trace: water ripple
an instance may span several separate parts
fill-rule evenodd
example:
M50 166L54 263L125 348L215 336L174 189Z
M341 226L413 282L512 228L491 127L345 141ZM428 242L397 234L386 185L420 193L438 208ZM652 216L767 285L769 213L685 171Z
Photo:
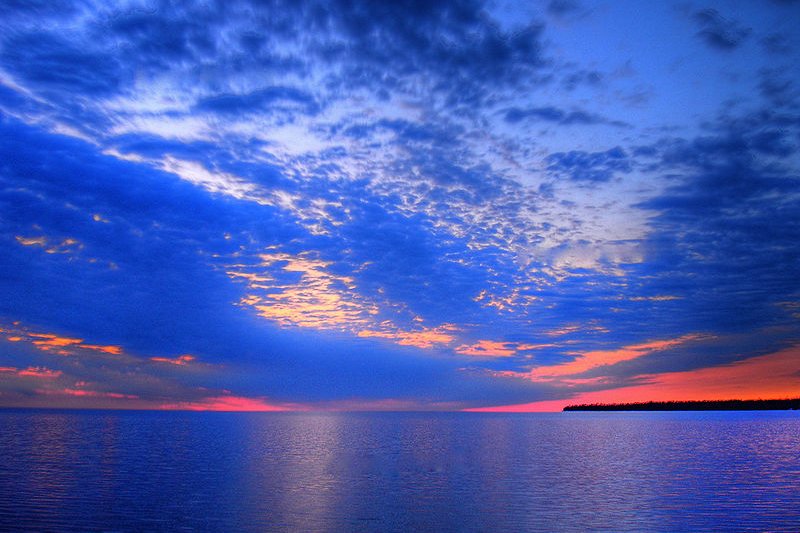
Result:
M278 413L248 414L126 412L63 412L0 410L0 531L481 531L800 531L800 415L791 412L745 413L672 413L442 414L399 413L307 414Z

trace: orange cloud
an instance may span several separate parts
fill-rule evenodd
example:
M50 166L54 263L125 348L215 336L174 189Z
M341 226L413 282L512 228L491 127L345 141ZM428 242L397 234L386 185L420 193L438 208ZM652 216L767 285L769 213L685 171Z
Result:
M16 240L23 246L45 246L46 242L46 238L42 236L38 237L34 237L28 238L20 236L15 236Z
M52 370L42 367L28 367L27 369L21 370L17 372L17 376L24 376L35 377L45 379L53 379L57 378L63 374L62 371Z
M39 349L45 351L50 351L69 346L80 345L83 341L83 339L76 338L62 337L52 334L36 333L29 333L28 336L39 339L31 342Z
M257 314L281 326L341 331L363 337L384 338L401 345L425 348L448 344L454 341L454 327L448 324L432 327L421 326L411 329L400 328L391 320L379 320L380 308L377 302L358 293L354 278L335 274L329 271L332 263L317 258L309 253L291 254L275 251L259 255L258 272L252 272L253 266L234 265L225 272L231 279L246 282L248 293L240 299L239 304L254 309ZM402 306L383 301L382 306L395 311L402 310Z
M472 344L464 344L455 348L455 352L464 355L479 357L508 357L516 355L521 352L534 350L556 346L553 344L531 344L512 342L504 342L488 340L479 340Z
M77 354L76 350L85 350L113 355L121 355L123 352L121 346L111 345L84 344L84 339L61 336L56 334L30 331L22 327L15 323L15 327L7 329L0 328L0 333L5 334L7 341L14 342L28 342L41 351L55 353L66 356Z
M120 346L112 345L96 345L82 344L78 347L84 349L101 352L114 355L122 355L122 349Z
M261 316L284 326L324 329L341 329L368 322L367 315L377 313L377 309L355 293L354 279L333 274L327 270L331 263L316 259L307 254L294 255L276 252L260 255L262 269L277 269L277 273L287 278L286 273L291 273L291 279L298 273L300 278L282 283L266 275L230 269L227 273L230 278L245 280L251 292L240 301L241 305L252 307Z
M83 244L72 238L67 238L56 244L49 245L48 243L52 241L45 236L33 237L28 238L20 236L15 236L16 240L23 246L38 246L44 248L44 251L49 254L57 254L70 253L83 248Z
M188 364L196 359L195 356L189 354L185 354L175 358L157 357L151 357L150 359L155 362L159 362L182 366Z
M356 334L360 337L366 337L383 338L391 340L400 345L411 346L425 349L434 347L436 345L442 345L451 343L455 338L452 332L456 330L453 325L446 324L435 328L425 328L415 331L407 331L397 330L391 331L361 330Z
M688 401L692 400L763 399L795 398L800 396L800 345L774 353L742 360L731 364L688 371L637 376L649 382L645 384L606 390L582 393L567 399L486 408L470 409L476 411L515 412L556 411L570 404L643 402L652 401Z

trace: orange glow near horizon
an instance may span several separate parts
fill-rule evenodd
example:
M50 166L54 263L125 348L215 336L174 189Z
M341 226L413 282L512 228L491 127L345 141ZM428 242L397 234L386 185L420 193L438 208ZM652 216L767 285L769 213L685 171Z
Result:
M470 409L466 411L493 412L526 412L559 411L568 405L599 403L623 403L661 401L721 400L736 399L745 400L794 398L800 396L800 345L774 353L755 357L722 366L705 368L690 371L643 375L638 377L650 381L646 384L605 390L581 393L568 399L544 401L522 404Z
M296 405L288 405L272 404L262 398L254 398L230 395L220 395L202 399L202 400L167 403L159 405L159 409L164 410L214 411L239 412L264 412L287 411L295 411L308 410L302 406Z
M78 397L100 398L113 399L138 399L140 396L112 392L98 391L83 389L65 388L63 389L37 389L36 393L50 396L59 395Z

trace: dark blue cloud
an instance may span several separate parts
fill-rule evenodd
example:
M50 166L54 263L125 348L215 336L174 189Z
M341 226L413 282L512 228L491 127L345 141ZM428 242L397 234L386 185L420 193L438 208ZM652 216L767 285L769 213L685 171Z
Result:
M74 2L63 0L9 0L0 4L0 11L4 16L13 17L61 17L75 12L79 6L79 2Z
M3 43L3 49L0 55L0 61L12 73L40 90L96 96L103 96L117 92L129 74L115 58L102 53L96 53L65 39L52 35L37 33L7 36Z
M311 94L295 88L274 86L243 94L224 94L202 99L197 102L195 109L199 111L209 111L217 113L236 115L243 115L265 109L279 109L288 107L292 109L298 107L307 114L313 114L317 112L319 107Z
M191 3L180 6L167 2L159 2L158 8L147 10L137 10L133 9L115 13L106 24L98 26L96 30L100 37L111 39L120 49L121 54L139 65L155 69L165 68L177 61L196 61L214 54L217 45L214 33L220 22L225 20L223 12L210 4Z
M761 95L774 106L781 108L785 108L797 102L800 97L797 82L787 77L784 69L765 69L760 72L760 79L758 88Z
M603 182L608 181L617 173L629 173L632 169L632 165L628 155L620 146L605 151L592 153L581 151L560 152L551 154L546 158L548 170L558 176L562 176L578 182Z
M344 66L341 77L330 80L343 90L351 90L358 86L371 87L376 91L387 90L409 91L418 83L429 84L431 92L443 96L449 105L484 105L493 85L522 86L529 84L535 74L545 63L540 42L542 27L535 24L528 24L510 32L501 31L484 13L480 2L465 0L454 2L421 2L410 0L405 2L376 3L372 2L345 1L315 5L308 9L307 20L322 38L312 49L325 61L336 61Z
M788 38L784 35L780 33L772 33L761 39L761 43L765 49L767 51L772 54L783 55L787 55L791 52L793 48Z
M570 91L574 90L580 86L599 87L603 85L606 77L603 73L593 70L579 70L565 75L561 82L563 87L567 90Z
M525 109L513 107L505 111L504 120L510 123L517 123L525 120L551 122L563 125L587 125L608 124L618 126L627 126L622 122L609 120L601 116L581 110L567 111L551 106L544 107L534 107Z
M736 21L724 17L716 9L705 9L694 14L694 19L701 29L698 34L708 45L714 48L722 50L731 50L737 48L750 34L752 30L750 28L744 27Z
M797 289L800 260L796 243L800 235L800 198L796 189L797 170L789 163L781 163L781 159L797 153L797 146L787 141L796 133L797 125L788 130L776 130L776 123L784 123L780 114L762 112L753 117L737 121L728 120L718 125L718 133L688 141L679 141L662 145L662 170L682 176L662 194L640 205L657 213L650 223L655 231L649 238L650 254L647 269L654 276L652 284L681 295L686 299L681 319L717 331L753 331L759 328L788 325L793 321L780 301L796 301L800 296Z
M576 0L551 0L547 6L548 13L557 16L564 16L581 10L581 4Z
M397 143L407 147L412 144L421 143L433 143L440 146L446 144L450 145L454 144L459 134L463 133L462 129L430 124L421 124L404 120L394 120L382 119L373 123L360 123L344 127L335 126L332 130L334 133L341 129L345 135L359 139L368 139L377 132L389 131L395 134Z

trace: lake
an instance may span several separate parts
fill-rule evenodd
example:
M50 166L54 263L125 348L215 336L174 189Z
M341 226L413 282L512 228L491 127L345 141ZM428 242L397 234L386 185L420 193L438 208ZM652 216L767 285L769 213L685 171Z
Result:
M0 530L35 531L558 531L606 530L621 531L800 531L800 412L541 413L537 414L457 413L232 413L0 410Z

